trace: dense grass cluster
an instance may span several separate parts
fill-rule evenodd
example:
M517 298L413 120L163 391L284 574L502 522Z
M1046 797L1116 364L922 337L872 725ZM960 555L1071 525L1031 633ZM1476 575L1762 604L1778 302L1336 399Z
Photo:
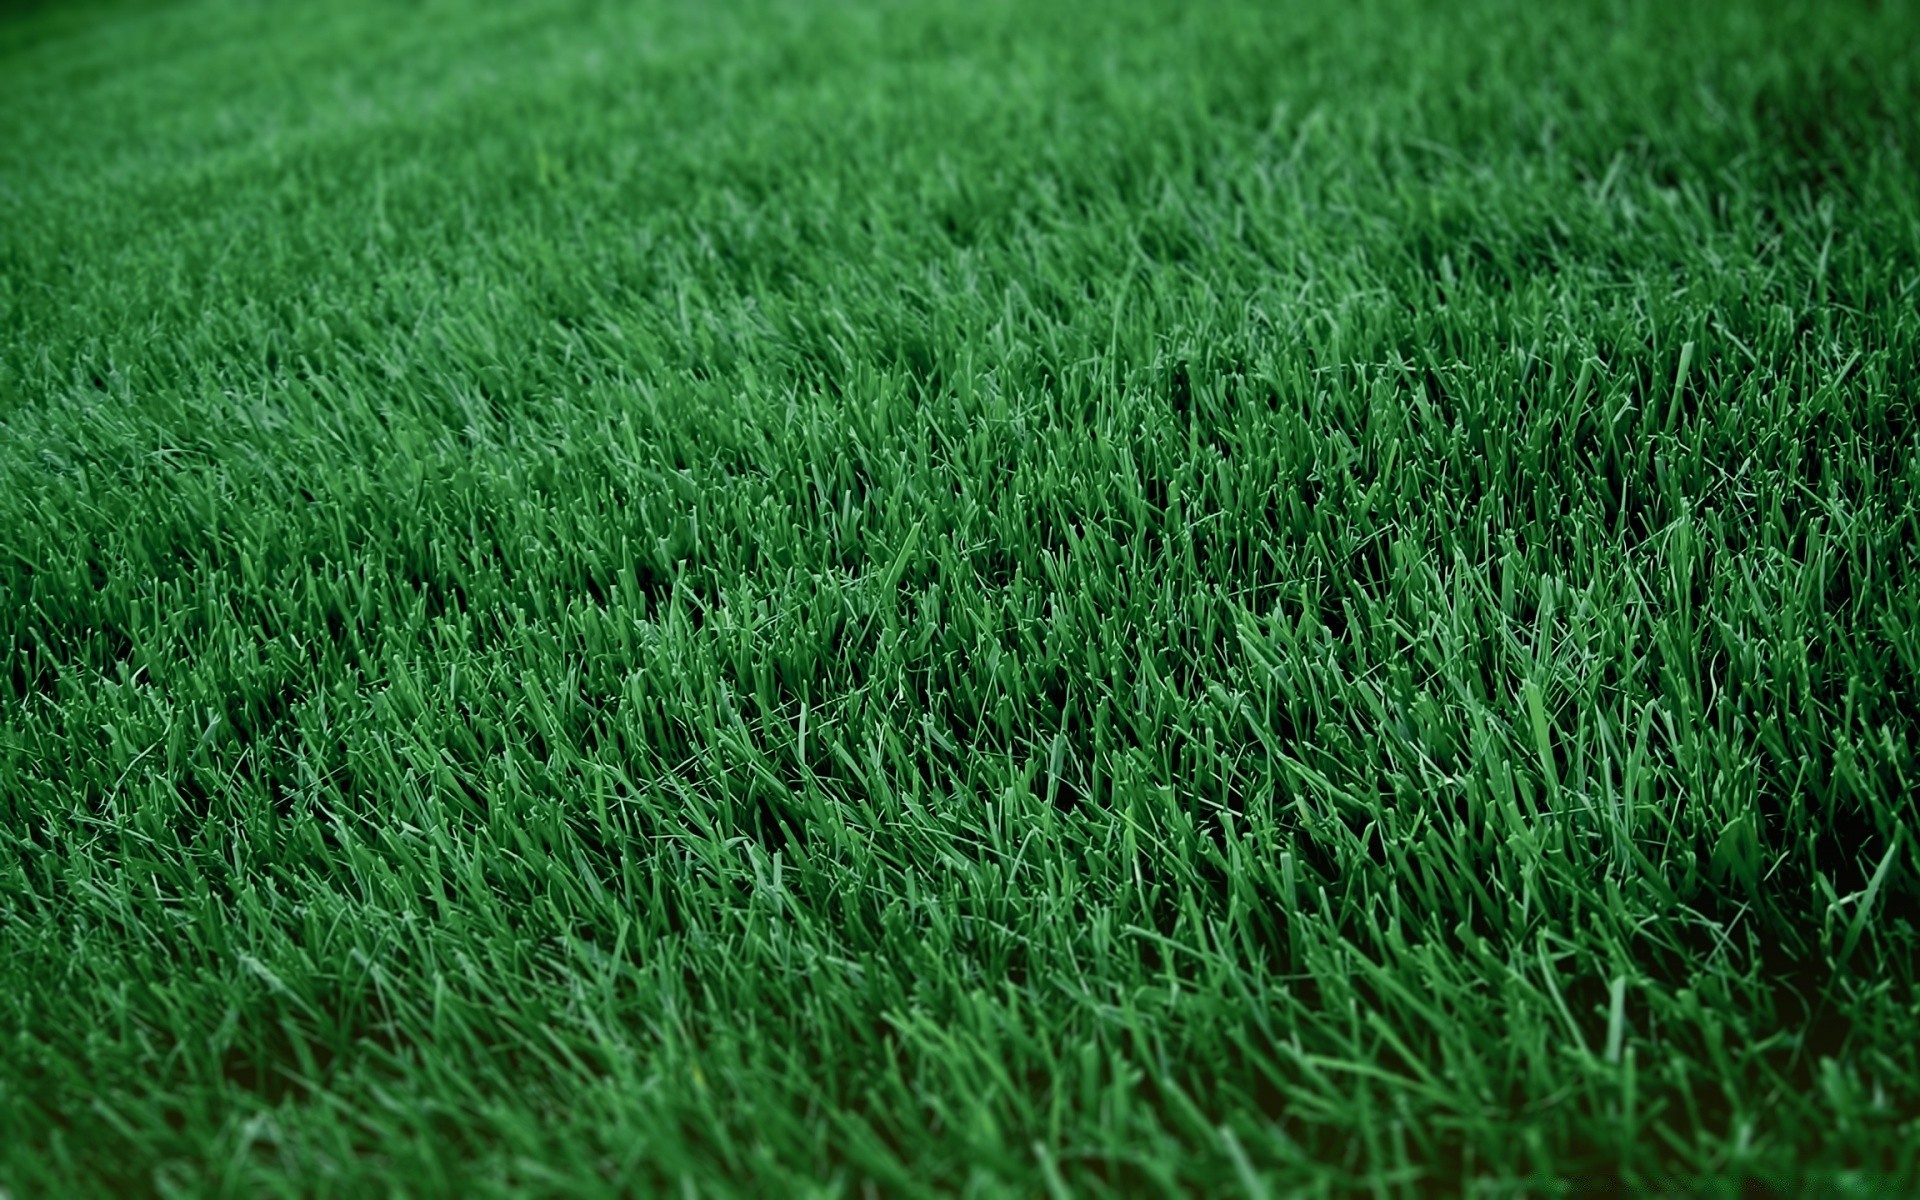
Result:
M716 0L258 4L38 6L0 20L0 1194L977 1196L1546 1194L1615 1185L1888 1194L1920 1171L1920 761L1920 10L1906 0L1781 2Z

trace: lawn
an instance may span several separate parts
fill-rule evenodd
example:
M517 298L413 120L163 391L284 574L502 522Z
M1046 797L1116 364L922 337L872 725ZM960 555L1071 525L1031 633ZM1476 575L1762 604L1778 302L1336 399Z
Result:
M0 1196L1146 1196L1899 1195L1920 1185L1920 4L1912 0L1109 0L332 0L79 0L0 13Z

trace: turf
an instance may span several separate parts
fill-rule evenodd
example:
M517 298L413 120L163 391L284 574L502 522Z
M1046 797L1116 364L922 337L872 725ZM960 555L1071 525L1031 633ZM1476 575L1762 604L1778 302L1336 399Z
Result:
M15 5L0 24L0 1194L861 1196L1894 1194L1920 1186L1920 761L1920 8L1913 3L1119 0L262 3Z

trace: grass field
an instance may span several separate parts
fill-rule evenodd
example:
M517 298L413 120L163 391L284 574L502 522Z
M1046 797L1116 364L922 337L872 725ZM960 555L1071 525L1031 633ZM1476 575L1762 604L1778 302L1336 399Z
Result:
M0 12L0 1196L1491 1196L1636 1193L1893 1196L1920 1189L1920 6L1913 2L752 0L88 3Z

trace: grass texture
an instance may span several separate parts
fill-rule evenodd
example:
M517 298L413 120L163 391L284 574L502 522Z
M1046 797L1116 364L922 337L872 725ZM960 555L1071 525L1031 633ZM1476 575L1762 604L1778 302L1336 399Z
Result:
M0 26L0 1189L25 1196L1493 1196L1645 1193L1891 1196L1920 1180L1920 702L1920 8L1909 2L719 0L313 3L15 5Z

